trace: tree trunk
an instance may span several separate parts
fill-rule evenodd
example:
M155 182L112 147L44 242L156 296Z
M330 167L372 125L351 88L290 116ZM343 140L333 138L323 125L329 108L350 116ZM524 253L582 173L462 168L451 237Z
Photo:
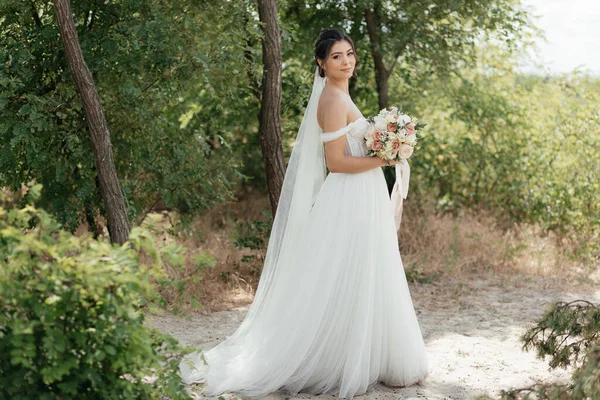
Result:
M84 201L84 208L85 218L88 225L88 232L92 233L94 239L98 239L100 235L101 231L96 221L95 217L96 211L95 207L91 204L91 200Z
M125 201L116 172L110 139L109 129L100 103L99 96L92 77L83 57L73 19L69 0L53 0L61 37L68 65L71 70L76 88L80 95L83 103L94 155L96 169L100 186L100 190L107 216L107 222L111 242L122 244L128 239L129 231L129 223L127 215Z
M376 84L378 92L378 102L380 110L389 107L388 89L388 85L389 77L385 76L388 75L380 72L376 68Z
M391 71L388 71L385 66L382 53L379 34L381 29L377 20L377 16L375 12L368 7L365 11L365 18L369 37L372 56L374 61L376 82L378 93L378 97L379 109L387 108L389 104L388 93L388 83Z
M264 69L262 83L262 93L259 129L261 147L266 170L269 195L273 216L275 215L284 178L285 170L281 132L281 118L280 113L282 84L281 79L282 64L281 45L278 21L276 0L258 0L259 18L262 24L263 31L262 48Z

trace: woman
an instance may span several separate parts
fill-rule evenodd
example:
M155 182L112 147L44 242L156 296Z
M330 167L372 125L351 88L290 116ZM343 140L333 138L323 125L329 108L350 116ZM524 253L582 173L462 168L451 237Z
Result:
M334 392L340 397L349 399L366 391L370 385L380 382L390 386L407 386L423 380L428 373L422 335L415 315L398 248L394 214L381 167L386 163L379 158L367 157L364 137L368 124L348 94L349 79L354 76L357 61L352 40L341 30L323 30L314 46L317 69L313 89L288 166L280 200L269 241L265 263L255 298L244 321L234 334L211 350L190 356L180 365L184 382L206 382L205 394L216 395L227 391L246 396L261 396L279 390L292 394L302 391L315 394ZM325 161L331 173L325 178Z

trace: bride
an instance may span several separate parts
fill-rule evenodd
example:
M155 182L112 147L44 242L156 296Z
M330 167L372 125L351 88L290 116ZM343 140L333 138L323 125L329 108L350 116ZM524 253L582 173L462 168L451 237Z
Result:
M364 136L369 125L348 94L348 82L353 76L357 62L352 41L342 30L323 30L314 45L317 68L312 92L288 166L268 246L266 258L256 295L245 319L235 333L212 349L190 355L179 366L184 383L205 382L205 395L233 392L243 396L262 396L279 390L291 394L302 392L317 394L332 392L345 399L364 393L377 381L389 386L408 386L424 380L428 372L423 339L413 307L398 247L393 205L389 197L382 169L386 162L376 157L367 157ZM325 164L330 172L326 177Z

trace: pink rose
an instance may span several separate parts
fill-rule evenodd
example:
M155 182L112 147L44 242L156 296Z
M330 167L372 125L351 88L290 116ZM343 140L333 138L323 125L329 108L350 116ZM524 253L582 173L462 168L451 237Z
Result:
M401 145L400 141L396 140L392 141L392 151L396 153L399 151Z
M381 138L380 132L376 130L376 131L373 132L372 136L374 141L379 141Z
M400 146L399 153L402 159L407 159L412 155L413 151L413 147L409 145L405 144L403 144Z
M395 132L397 129L397 124L393 123L388 123L387 127L387 131L391 132Z
M381 141L377 140L373 142L371 146L372 150L377 151L381 150L383 147L383 145Z
M410 123L409 123L406 128L408 134L411 135L409 134L414 134L415 130L415 128L414 124Z

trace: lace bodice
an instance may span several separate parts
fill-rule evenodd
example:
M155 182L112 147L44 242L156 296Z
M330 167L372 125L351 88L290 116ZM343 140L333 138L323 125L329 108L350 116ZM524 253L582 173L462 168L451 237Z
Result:
M345 127L333 132L321 133L321 138L324 144L340 137L346 135L346 142L345 155L363 157L367 156L367 148L364 140L369 124L363 116L352 122Z

